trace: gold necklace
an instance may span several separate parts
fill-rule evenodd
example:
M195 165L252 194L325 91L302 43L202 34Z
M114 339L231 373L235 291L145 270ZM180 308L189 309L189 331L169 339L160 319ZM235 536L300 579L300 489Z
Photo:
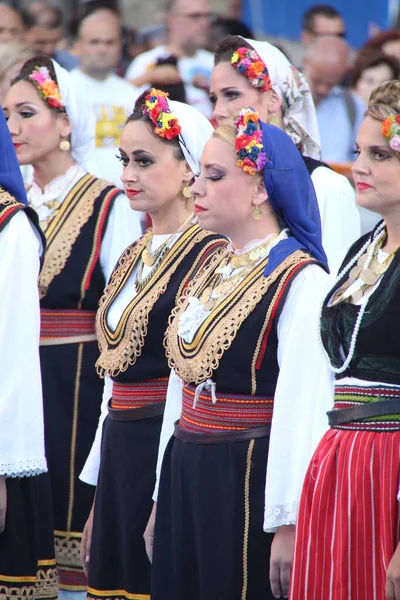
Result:
M380 263L377 258L380 249L381 250L386 238L383 238L381 244L377 245L374 251L367 269L365 266L367 259L367 252L361 256L354 267L350 270L348 279L334 294L330 302L330 307L344 301L354 304L358 304L370 288L374 286L389 267L398 248L393 251ZM363 282L362 286L353 293L346 297L346 292L351 285L358 279Z
M263 259L268 255L270 245L279 235L275 234L267 240L269 241L263 243L240 255L234 255L222 261L210 283L201 294L200 301L203 306L204 310L209 311L220 304L245 278L255 267L259 261ZM223 272L228 265L233 270L229 275ZM238 268L241 271L237 272Z
M170 249L178 236L189 222L193 219L195 213L191 213L183 223L179 226L177 230L170 235L155 252L150 252L151 245L154 235L153 231L150 233L149 238L144 249L141 254L140 261L135 280L135 288L137 293L141 292L151 279L157 270L163 259ZM147 276L143 277L144 266L150 267L151 269Z

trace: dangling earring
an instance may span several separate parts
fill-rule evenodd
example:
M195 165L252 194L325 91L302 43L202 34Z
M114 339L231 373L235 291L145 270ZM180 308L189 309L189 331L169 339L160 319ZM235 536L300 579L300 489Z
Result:
M65 152L69 151L71 146L69 141L67 140L62 140L59 145L60 150L64 152Z
M263 214L258 205L255 205L252 211L252 218L257 221L261 220L263 218Z
M272 113L272 114L268 116L268 123L275 126L279 126L279 120L276 114Z
M183 190L183 195L185 199L190 199L192 196L191 191L189 187L190 186L185 186Z

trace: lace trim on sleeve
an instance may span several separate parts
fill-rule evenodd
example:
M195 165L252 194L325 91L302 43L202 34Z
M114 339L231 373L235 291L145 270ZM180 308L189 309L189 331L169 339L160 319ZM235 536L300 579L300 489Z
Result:
M296 523L299 502L298 501L285 504L265 508L264 523L264 531L268 533L275 532L278 527L285 525L295 525Z
M45 458L41 457L32 457L32 458L16 461L4 462L6 461L0 461L0 476L4 476L12 478L21 477L26 477L38 475L47 472L47 466Z

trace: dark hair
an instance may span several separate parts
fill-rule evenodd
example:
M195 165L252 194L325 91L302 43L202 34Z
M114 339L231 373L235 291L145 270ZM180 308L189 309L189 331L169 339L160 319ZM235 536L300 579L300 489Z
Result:
M166 84L158 83L156 87L160 87L164 92L168 93L170 100L186 103L186 95L185 86L182 80L174 84ZM159 58L156 62L156 66L169 65L174 66L176 69L178 66L178 59L174 56L171 55L164 58Z
M394 30L385 30L387 31L382 31L368 41L361 50L373 49L377 49L382 50L382 46L386 43L392 41L396 41L400 40L400 31Z
M151 133L159 140L167 145L172 146L174 151L174 155L177 160L185 160L183 153L180 146L178 136L170 140L161 137L157 135L154 131L154 126L152 121L148 115L143 112L143 106L145 103L147 94L150 92L150 88L142 93L136 100L133 111L126 120L126 125L130 122L140 121L147 124Z
M216 29L221 37L221 40L227 36L240 36L251 39L254 37L253 33L247 25L241 21L236 19L221 16L217 16L213 21L211 25L212 29Z
M363 72L367 69L383 64L389 67L392 73L391 80L399 79L400 73L400 63L395 57L390 56L379 50L367 49L359 52L355 62L351 71L350 80L350 86L355 87L362 76Z
M303 30L308 32L313 33L314 19L319 16L325 17L329 19L342 18L341 14L333 7L328 4L318 4L310 7L303 15Z
M227 36L218 46L215 52L214 57L214 64L215 66L222 62L230 62L232 55L238 48L245 47L251 49L253 49L251 45L239 36Z
M58 85L57 77L55 71L52 61L48 56L44 55L39 55L27 60L22 66L20 71L18 75L12 80L11 85L13 85L21 81L25 81L30 83L37 89L36 85L31 81L30 76L35 68L36 67L46 67L52 80ZM44 100L49 109L58 114L62 113L66 113L65 109L56 108L52 107Z
M80 7L70 20L68 28L70 36L74 39L78 37L82 25L86 18L100 10L106 10L113 14L120 19L121 15L118 6L118 2L110 2L106 0L91 0ZM121 27L121 36L122 34L122 25Z
M28 30L34 27L42 27L47 29L60 28L63 24L63 14L60 8L53 5L44 5L38 10L32 10L31 6L27 4L20 12L21 17L25 28Z

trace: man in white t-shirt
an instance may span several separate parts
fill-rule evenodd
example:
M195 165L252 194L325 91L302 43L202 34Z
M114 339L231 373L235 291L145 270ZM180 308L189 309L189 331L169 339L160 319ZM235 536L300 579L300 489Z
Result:
M80 60L80 66L71 71L71 76L75 84L89 100L93 107L96 117L96 147L94 155L96 161L94 174L121 187L121 181L122 165L117 159L120 136L128 115L132 112L135 101L142 90L136 88L113 72L120 59L122 45L121 40L121 26L119 16L114 11L107 9L101 9L84 18L79 25L77 41L77 49Z
M157 84L152 70L158 59L173 55L178 59L178 69L186 89L187 102L199 110L209 118L212 114L212 108L208 98L209 79L213 68L213 54L204 49L208 40L211 17L208 0L168 0L166 11L168 34L168 41L166 45L161 45L136 57L127 69L126 78L137 86ZM162 73L166 73L165 66Z

